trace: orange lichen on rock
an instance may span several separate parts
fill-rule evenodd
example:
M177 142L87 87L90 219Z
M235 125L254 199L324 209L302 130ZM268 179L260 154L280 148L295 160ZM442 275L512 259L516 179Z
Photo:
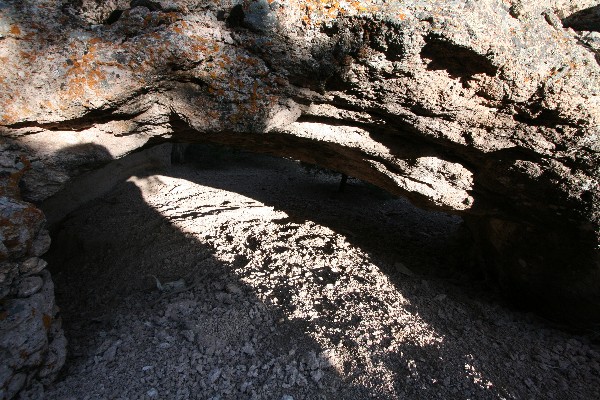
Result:
M364 0L361 1L355 0L348 2L341 3L335 0L310 0L312 1L298 2L298 7L302 10L304 14L301 18L306 25L315 25L338 18L341 15L352 15L358 13L364 13L368 12L373 13L379 11L381 6L373 3L372 1Z
M79 58L73 54L64 65L67 69L66 76L68 79L68 83L66 91L69 98L80 98L85 95L87 90L91 90L97 94L97 88L100 82L107 78L105 73L97 68L105 63L96 62L96 53L98 40L91 39L87 52Z
M2 180L0 186L0 197L8 197L18 199L20 199L20 192L19 183L24 174L31 169L31 163L25 156L21 155L19 159L22 166L20 169L15 172L2 176Z
M207 55L216 53L220 51L220 47L218 43L213 39L206 38L198 35L191 35L190 38L193 42L189 45L191 50L197 53L201 53Z
M30 65L37 59L37 54L34 52L29 53L29 52L24 51L20 51L19 54L20 55L22 59L24 59L25 64Z
M98 37L94 37L88 41L88 44L94 46L98 44L103 42L103 40L102 39Z
M184 32L186 32L189 26L189 24L185 21L178 21L178 23L173 25L172 30L177 33L180 34L184 34Z
M255 66L259 63L257 59L255 58L243 56L239 55L241 56L237 56L237 61L251 66Z
M10 31L11 34L17 36L21 35L21 29L16 25L12 25Z
M362 1L352 1L351 4L353 8L360 12L365 12L369 10L369 8L365 6L364 2Z
M52 318L51 316L47 314L43 314L42 319L44 328L48 331L50 329L52 322Z

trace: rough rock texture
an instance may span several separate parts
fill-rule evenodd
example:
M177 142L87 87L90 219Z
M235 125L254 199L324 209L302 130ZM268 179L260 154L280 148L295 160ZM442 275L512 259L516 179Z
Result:
M57 314L58 310L54 302L54 286L49 272L45 270L47 263L39 257L49 249L50 241L43 214L33 204L20 200L18 186L20 178L30 165L26 159L15 157L14 148L0 144L0 325L0 399L11 398L25 386L34 388L41 383L47 384L53 381L65 361L66 351L66 342L61 326L61 321Z
M417 206L464 215L480 244L482 264L515 300L523 300L549 315L587 321L600 319L600 198L599 178L600 68L598 58L597 0L487 0L331 1L265 0L177 1L24 0L0 2L0 132L11 144L20 146L33 166L24 177L23 197L38 203L59 192L69 179L150 144L168 140L186 142L215 141L309 161L369 181L393 193L405 195Z

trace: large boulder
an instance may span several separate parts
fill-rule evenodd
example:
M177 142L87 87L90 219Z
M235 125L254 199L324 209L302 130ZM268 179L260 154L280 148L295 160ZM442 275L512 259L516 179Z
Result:
M600 47L599 6L597 0L478 0L335 1L263 0L179 1L21 0L0 3L0 132L32 162L22 181L23 199L40 204L55 195L73 178L144 147L166 141L223 143L315 163L365 180L407 198L420 207L462 215L476 237L484 269L501 284L509 296L554 317L576 321L600 321L600 159Z

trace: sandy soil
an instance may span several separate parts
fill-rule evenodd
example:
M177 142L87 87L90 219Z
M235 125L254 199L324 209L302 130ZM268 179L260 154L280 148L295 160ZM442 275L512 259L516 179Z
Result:
M108 194L71 214L55 235L50 260L69 344L69 358L63 376L45 392L49 399L412 399L600 399L600 347L585 336L564 332L538 317L508 308L486 284L462 273L467 250L458 218L439 213L425 212L352 178L343 193L338 193L339 176L307 170L294 161L213 149L196 150L197 161L144 176L133 177Z

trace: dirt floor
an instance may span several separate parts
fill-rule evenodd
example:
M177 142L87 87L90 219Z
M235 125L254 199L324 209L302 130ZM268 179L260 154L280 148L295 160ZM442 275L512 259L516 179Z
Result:
M570 334L535 316L509 308L487 284L461 272L469 256L459 217L422 211L365 183L350 178L344 192L338 192L340 176L304 167L294 161L214 148L196 148L193 162L131 179L70 215L55 234L50 261L69 345L69 357L62 377L45 392L48 399L453 399L600 399L600 346L585 335Z

